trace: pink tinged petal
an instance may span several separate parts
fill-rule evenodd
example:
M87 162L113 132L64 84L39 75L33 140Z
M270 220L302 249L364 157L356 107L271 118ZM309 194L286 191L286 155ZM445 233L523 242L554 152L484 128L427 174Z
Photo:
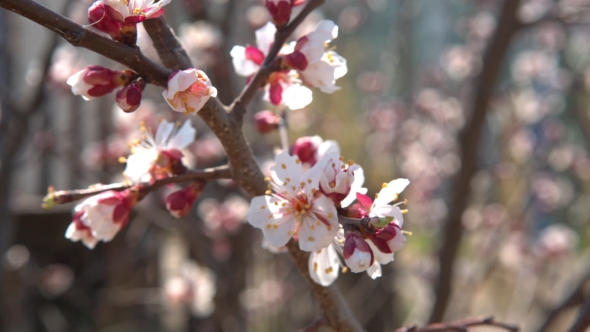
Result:
M180 71L175 77L178 81L178 90L180 91L184 91L188 89L195 83L199 81L198 80L197 74L205 75L202 71L191 68L191 69Z
M406 240L407 240L401 231L391 240L387 242L392 252L394 253L404 248L405 246Z
M325 287L331 285L338 277L340 266L340 261L333 245L327 247L320 250L314 251L310 254L309 261L309 269L310 277L317 283Z
M166 145L166 149L174 149L181 150L185 148L195 141L196 129L192 125L191 120L186 120L183 124L173 136L169 140Z
M232 61L236 74L247 77L252 75L256 73L259 69L259 65L246 58L246 48L242 46L234 46L229 54L232 56Z
M177 92L181 91L179 87L179 76L181 72L181 71L176 70L178 71L175 71L169 76L167 84L167 88L164 92L164 95L163 93L165 99L173 99Z
M383 265L388 263L394 260L394 254L392 253L384 253L379 250L371 240L367 241L373 251L374 257L375 259L378 263Z
M271 83L269 89L269 94L270 102L275 105L279 105L282 103L283 97L283 88L280 83Z
M373 262L375 263L369 267L366 272L373 280L382 276L382 271L381 266L382 265L377 262Z
M265 58L265 55L257 48L251 46L247 46L245 49L245 58L251 61L260 66L263 62Z
M289 109L294 110L301 109L307 106L312 102L313 98L312 91L308 88L300 84L294 83L287 87L282 94L283 102Z
M367 209L370 209L372 205L373 202L372 202L371 198L361 193L357 193L356 196L356 198L361 205L362 206Z
M304 172L301 178L301 183L303 183L303 189L307 197L311 199L313 198L315 194L319 189L320 182L321 176L321 169L318 167L312 167Z
M338 229L338 220L337 211L333 201L324 195L320 195L320 196L314 199L311 211L315 214L318 219L328 226L330 226L332 231L336 234Z
M296 225L296 220L295 216L291 215L286 215L277 219L267 217L265 221L266 225L262 229L264 236L273 246L281 247L286 245L289 240L293 237L293 232Z
M374 207L383 206L388 204L396 199L398 194L399 194L409 185L410 181L406 179L401 178L392 181L385 185L378 194L373 204Z
M270 22L269 22L255 32L258 49L262 51L264 55L268 54L270 48L274 42L275 34L277 30L274 24Z
M167 146L167 143L173 130L174 130L175 125L173 122L169 122L165 120L163 120L159 125L156 131L156 134L154 139L156 146L163 148Z
M92 236L89 228L81 229L78 228L75 221L68 226L65 235L66 238L74 242L82 241L82 242L87 248L92 249L95 247L98 242L98 240Z

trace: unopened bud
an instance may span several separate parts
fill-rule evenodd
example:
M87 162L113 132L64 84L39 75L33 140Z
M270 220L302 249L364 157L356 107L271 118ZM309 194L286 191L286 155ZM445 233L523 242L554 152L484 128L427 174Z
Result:
M398 251L404 247L406 240L399 226L395 222L391 222L384 227L377 230L371 237L372 241L378 249L380 251L384 253L394 253Z
M281 64L283 68L289 69L293 69L297 70L302 71L306 69L308 65L308 61L305 55L297 50L292 53L285 55L282 59Z
M204 187L205 182L200 181L196 181L182 189L172 193L167 196L166 201L166 208L174 217L179 218L186 216L190 211L195 201L201 193Z
M145 86L145 83L143 84L139 82L134 82L128 85L127 85L117 92L116 97L116 102L119 107L126 113L130 113L136 110L140 105L142 97L142 92Z
M88 11L88 20L91 25L95 28L101 31L106 33L114 39L119 41L122 37L122 33L120 29L120 23L113 18L109 13L102 1L96 1L91 6Z
M323 140L317 136L305 136L301 137L295 141L292 152L292 155L297 156L303 163L307 163L313 166L317 161L317 155L318 149Z
M257 129L260 133L265 134L277 129L282 119L273 112L269 110L256 113L254 117L255 123Z
M86 100L88 100L106 95L112 92L116 88L128 82L127 74L125 72L112 70L98 65L91 65L68 78L67 82L72 88L72 92L76 95L81 95Z
M346 233L343 251L343 256L347 266L349 267L351 271L357 273L365 271L372 265L374 259L372 250L367 242L360 234L351 231Z
M274 23L278 30L283 29L289 22L292 10L293 4L293 0L266 0L265 4L272 18L272 22Z

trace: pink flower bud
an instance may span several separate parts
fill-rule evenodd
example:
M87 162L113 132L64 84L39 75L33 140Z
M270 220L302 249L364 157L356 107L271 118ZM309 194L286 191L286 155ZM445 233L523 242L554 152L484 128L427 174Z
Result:
M281 118L269 110L256 113L254 117L255 121L256 128L260 133L265 134L277 129L280 122L281 122Z
M211 82L204 72L193 68L185 70L176 71L170 75L167 88L162 94L167 102L175 111L187 114L194 114L199 111L210 98L217 96L217 92L216 88L212 86Z
M89 66L68 78L67 84L71 86L73 94L82 96L86 100L90 100L94 98L103 96L112 92L117 87L126 84L129 79L129 73L113 70L97 65Z
M138 199L137 192L131 193L130 189L122 192L111 191L107 191L89 198L76 206L73 220L66 232L65 237L73 241L82 241L88 248L92 249L98 241L102 241L106 242L111 241L114 237L127 223L131 209Z
M135 82L127 85L117 92L116 97L116 102L119 107L126 113L130 113L136 110L140 105L142 96L142 92L145 86L145 83Z
M288 23L290 19L291 14L293 5L293 0L266 0L265 3L268 10L272 18L272 21L279 30L285 27Z
M351 271L356 273L365 271L372 265L374 260L373 253L368 243L362 236L355 232L346 232L343 250L343 256L347 266L349 267Z
M114 39L119 41L122 37L122 33L120 29L120 23L111 16L107 10L104 4L100 1L96 1L91 6L88 11L88 20L91 25L95 28L101 31L106 33Z
M285 68L289 69L293 69L301 71L304 71L308 66L308 61L305 55L301 52L297 50L292 53L285 55L282 59L282 66Z
M292 154L298 157L301 162L310 164L312 167L317 161L317 155L318 149L321 143L322 143L322 139L317 136L303 136L296 140L293 147Z
M166 208L174 217L179 218L186 216L190 211L195 201L203 190L205 183L201 181L196 181L182 189L172 193L167 196L166 201Z
M392 222L385 227L377 230L370 238L380 252L388 254L394 253L402 249L405 245L406 240L401 231L400 227L396 223Z

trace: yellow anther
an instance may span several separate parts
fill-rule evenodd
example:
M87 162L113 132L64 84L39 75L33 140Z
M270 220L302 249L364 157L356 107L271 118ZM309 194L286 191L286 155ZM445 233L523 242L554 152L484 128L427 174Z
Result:
M408 209L404 209L402 210L401 211L402 214L407 214L408 213Z
M282 164L281 167L282 169L286 169L287 168L286 164Z
M271 195L272 191L270 190L266 190L265 193L265 195Z
M118 158L119 163L125 163L127 162L127 158L123 156L121 156L120 158L119 156L119 160Z
M330 267L326 269L325 270L325 271L327 274L332 272L334 270L332 269L334 268Z

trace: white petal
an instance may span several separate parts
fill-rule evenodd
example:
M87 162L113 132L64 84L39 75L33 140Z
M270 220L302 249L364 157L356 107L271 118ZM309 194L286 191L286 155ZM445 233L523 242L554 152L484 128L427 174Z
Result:
M359 166L359 168L354 171L354 181L351 186L350 192L345 199L341 201L341 206L346 207L350 205L356 198L356 193L366 194L369 189L362 187L365 180L363 168Z
M259 69L259 65L250 60L246 58L245 54L246 54L246 47L235 45L230 52L230 54L232 57L232 61L236 74L246 77L250 76L256 73Z
M129 156L126 163L126 168L123 174L130 180L135 183L144 182L149 182L151 179L150 171L154 165L157 157L158 152L155 150L150 150L146 151L143 151L139 153L135 153Z
M184 123L167 143L165 148L171 148L181 150L185 148L195 141L196 129L192 125L191 120L185 120Z
M317 283L325 287L331 285L338 277L340 266L340 262L336 252L332 245L322 249L311 253L309 259L309 269L310 277Z
M294 83L284 89L282 95L282 101L289 109L294 110L300 109L305 107L311 103L313 99L312 91L308 88L300 84Z
M299 231L298 236L299 246L301 250L310 252L316 250L327 247L332 241L336 235L337 231L333 226L330 226L330 231L325 224L311 216L305 216L303 219L302 225Z
M326 140L319 145L317 153L317 160L321 160L324 156L333 153L339 155L341 154L339 145L336 141L332 140Z
M392 240L388 241L388 244L392 251L394 253L400 250L405 247L406 239L404 235L400 230Z
M264 236L273 246L280 247L285 246L290 239L292 238L292 234L295 226L296 220L293 215L288 215L281 218L273 219L265 219L266 225L262 228Z
M299 185L298 181L302 176L302 167L301 162L297 163L299 159L295 156L290 156L288 152L283 152L275 156L275 164L271 168L271 174L274 182L280 185L284 185L285 181L288 179L293 185L297 186Z
M166 143L170 136L175 126L174 122L169 122L165 120L163 120L159 125L156 131L155 140L155 144L159 147L165 147Z
M388 204L394 200L397 196L399 194L409 185L410 181L404 178L400 178L392 181L387 184L384 189L382 188L377 197L373 203L373 207L382 206Z
M317 61L317 62L310 64L305 70L301 72L302 80L311 86L319 88L322 92L329 93L333 93L341 88L335 85L335 68L328 63L324 61Z
M257 228L262 229L266 225L270 215L272 215L276 206L275 207L274 202L278 200L271 196L263 195L265 196L258 196L253 198L250 205L246 218L251 225Z
M266 25L255 31L257 45L260 50L266 55L267 55L269 51L271 46L274 42L275 34L277 30L275 26L272 22L267 22Z
M382 276L382 271L381 266L378 262L374 262L372 266L367 269L367 274L373 279L375 279Z
M394 218L393 222L402 228L404 221L403 214L399 208L400 207L389 205L385 205L383 206L378 206L374 207L371 211L370 216L385 217L392 217Z
M315 31L327 33L329 34L331 38L326 40L327 41L334 39L338 37L338 31L339 31L338 27L333 21L329 20L321 20L316 27Z
M334 69L334 79L338 79L346 75L348 70L347 67L347 62L345 58L333 51L330 51L325 53L322 59L331 65Z

